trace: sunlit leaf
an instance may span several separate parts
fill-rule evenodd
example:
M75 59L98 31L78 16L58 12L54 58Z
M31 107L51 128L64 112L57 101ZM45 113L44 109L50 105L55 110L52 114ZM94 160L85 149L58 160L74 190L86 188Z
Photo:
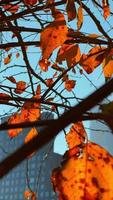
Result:
M78 122L74 123L71 127L70 130L66 135L65 137L69 148L70 149L74 147L79 145L80 144L85 141L86 133L86 131L85 130L82 122Z
M64 16L61 12L55 9L54 13L53 14L53 18L54 16L55 20L49 24L49 25L45 27L41 33L40 40L42 52L42 59L49 59L49 58L55 49L60 46L64 43L67 37L67 32L68 32Z
M10 117L9 116L8 123L8 124L12 124L21 123L21 118L20 114L16 113L15 114ZM18 136L18 135L22 130L22 128L18 128L14 129L10 129L8 130L8 134L11 139L17 136Z
M112 200L113 198L113 186L112 188L113 182L113 157L103 148L93 143L88 143L83 149L83 153L80 154L82 155L75 154L62 164L62 167L58 167L60 168L54 170L52 176L52 180L54 187L55 191L59 193L59 200L105 200L107 199Z
M76 12L75 2L74 4L75 1L73 0L67 0L66 9L68 17L68 21L71 21L76 18L77 13Z
M104 60L103 61L102 65L103 69L103 71L105 78L111 78L113 73L113 61L112 56L106 56Z
M108 0L102 0L103 14L105 21L110 14L110 9L109 5Z
M36 129L37 128L32 128L26 136L24 140L25 143L27 143L31 140L38 135L38 133Z
M78 30L82 27L83 21L83 8L80 6L78 9L77 22L77 26Z

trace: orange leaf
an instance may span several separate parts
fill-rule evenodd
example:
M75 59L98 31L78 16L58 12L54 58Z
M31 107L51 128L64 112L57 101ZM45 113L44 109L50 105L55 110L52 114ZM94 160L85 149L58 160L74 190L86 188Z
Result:
M32 192L29 190L25 190L24 193L24 198L26 199L30 199L32 195Z
M80 155L75 154L62 164L62 167L58 167L60 168L54 170L52 174L52 180L55 191L59 193L59 199L62 200L98 200L108 200L106 199L112 200L113 198L113 157L103 148L93 143L89 143L82 149L83 153Z
M74 1L75 2L74 0L67 0L66 10L67 12L68 17L68 21L71 21L76 18L76 9Z
M65 83L65 87L68 92L71 92L74 87L75 87L76 81L72 80L66 80Z
M32 128L26 136L24 140L25 143L27 143L31 140L38 135L38 133L36 129L34 128ZM30 153L31 154L27 157L29 157L33 156L35 152L34 152Z
M82 122L76 122L78 123L74 123L71 128L69 132L67 133L65 137L66 137L66 139L69 149L71 149L76 146L77 146L85 141L86 133L86 131L85 130Z
M77 62L79 62L81 56L80 49L78 45L76 45L70 44L72 45L67 44L63 44L58 53L57 56L56 62L62 63L62 61L66 60L68 67L70 67L75 66Z
M102 67L103 67L103 71L105 78L111 78L113 73L113 61L112 56L108 56L104 58L106 59L103 60Z
M105 47L101 47L97 46L93 48L92 48L87 55L85 54L82 55L80 62L80 64L88 74L92 73L96 67L100 65L102 62L105 56L106 55L104 49L105 51Z
M15 93L20 94L24 92L26 88L26 82L22 81L18 81L17 83L16 81L16 86Z
M4 59L4 65L6 65L10 63L11 61L11 55L9 55L5 58Z
M15 113L15 114L11 116L8 120L8 124L12 124L21 123L21 118L19 114L17 113ZM8 134L11 139L17 136L22 130L22 128L18 128L14 129L10 129L8 130Z
M7 79L13 83L16 83L16 81L14 77L12 76L7 77L5 78Z
M47 72L48 71L48 67L49 67L51 63L46 59L44 60L45 59L41 59L38 64L39 64L40 67L42 71Z
M66 24L64 16L61 12L55 9L56 10L52 13L54 18L55 18L55 20L49 24L49 25L45 27L41 33L40 40L42 52L42 59L49 59L49 58L55 49L63 44L67 38L67 34L68 30Z
M110 14L110 9L109 4L107 0L102 0L103 14L105 21Z
M38 103L34 102L26 101L23 106L21 110L21 119L23 122L27 121L27 122L31 121L35 121L39 119L41 115L40 107L40 103ZM39 95L37 95L33 97L33 99L37 99L38 100L39 99Z
M51 78L50 78L46 80L46 84L49 88L54 82L52 78Z
M81 6L78 8L77 22L77 27L79 31L83 23L83 10Z

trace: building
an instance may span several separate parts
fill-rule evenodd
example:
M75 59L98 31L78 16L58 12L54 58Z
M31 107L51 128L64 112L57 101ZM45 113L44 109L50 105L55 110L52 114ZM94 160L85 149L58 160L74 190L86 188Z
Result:
M60 165L60 162L62 157L58 154L53 152L54 140L47 144L42 148L32 157L31 158L24 161L15 168L7 175L0 180L0 200L24 200L24 195L23 195L25 190L30 187L33 191L37 193L37 199L40 200L57 200L57 195L53 191L50 179L51 171L54 168ZM28 131L28 129L25 129L19 136L11 140L8 138L7 131L1 131L0 136L0 160L4 159L6 157L15 150L23 144L24 138ZM45 119L49 117L49 119L53 117L52 115L47 113L43 113L43 117L41 118Z
M111 131L105 122L100 120L92 120L94 121L90 121L90 125L89 138L90 140L100 145L106 149L108 152L109 150L109 153L113 155L113 135ZM100 112L99 108L98 107L94 107L96 108L92 109L92 112Z

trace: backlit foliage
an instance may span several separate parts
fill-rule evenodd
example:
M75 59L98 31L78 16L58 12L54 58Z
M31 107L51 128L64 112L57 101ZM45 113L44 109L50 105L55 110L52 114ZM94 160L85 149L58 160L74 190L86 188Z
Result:
M90 1L86 0L21 0L7 1L0 0L0 29L1 33L0 54L0 97L1 113L2 117L8 116L8 121L4 124L10 126L14 125L16 128L8 130L8 135L11 140L23 132L23 126L32 122L36 122L41 119L43 111L53 112L55 117L59 117L62 113L72 108L74 104L78 103L85 98L81 95L87 89L86 85L79 86L85 78L94 88L98 89L98 80L96 86L91 79L93 73L97 81L100 76L107 82L113 75L113 27L112 23L113 14L112 1L108 0L94 0ZM81 121L73 124L68 134L63 129L69 150L64 154L64 162L61 167L53 171L52 179L55 189L59 194L59 200L113 200L113 158L106 150L96 144L92 143L88 140L87 135ZM113 131L111 112L113 105L109 103L105 105L100 105L101 111L100 118L93 114L93 119L100 119L105 121ZM34 126L27 133L23 142L26 144L36 136L39 135ZM25 190L23 198L28 199L36 200L36 195L35 191ZM84 113L83 119L91 119L91 112ZM31 152L29 159L35 154ZM8 105L5 110L3 105Z

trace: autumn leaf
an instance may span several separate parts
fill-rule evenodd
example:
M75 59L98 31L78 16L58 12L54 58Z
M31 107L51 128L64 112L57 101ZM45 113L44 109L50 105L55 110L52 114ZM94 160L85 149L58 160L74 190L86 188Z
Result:
M11 61L11 54L10 54L5 58L4 59L4 65L6 65L10 63Z
M13 14L17 12L20 6L17 4L18 5L8 4L6 5L4 5L3 8L7 11L8 11Z
M69 79L65 81L65 89L69 92L71 92L74 87L75 87L76 81L74 80L69 80Z
M75 1L73 0L67 0L66 9L68 17L68 21L71 21L76 18L77 13L76 12L75 2L74 4Z
M67 38L67 34L68 30L66 24L64 16L61 12L55 9L56 10L52 13L55 20L49 24L49 25L45 27L41 33L40 37L40 41L41 45L40 46L42 50L42 59L47 60L48 60L51 55L55 49L63 44Z
M38 64L39 64L40 67L42 71L47 72L48 71L48 67L49 67L51 63L46 59L44 60L45 59L41 59Z
M28 189L24 191L24 198L26 199L30 199L32 195L32 191L31 191Z
M81 155L76 154L69 158L63 163L62 162L62 167L60 167L54 170L52 174L52 180L55 191L59 193L59 200L98 200L105 200L107 199L112 200L113 198L113 186L112 188L113 182L113 157L103 148L93 143L89 142L83 149L82 148L83 152Z
M69 68L76 65L76 63L80 61L81 55L79 46L74 44L75 45L71 44L63 44L59 51L57 55L56 62L61 63L66 60L67 64L67 65Z
M15 84L16 84L16 79L12 76L7 76L6 79L7 79L11 82Z
M96 46L94 47L90 50L88 54L83 54L81 57L80 63L79 63L88 74L92 73L96 67L97 67L101 64L103 60L106 55L105 51L105 47Z
M39 1L37 0L24 0L24 3L27 5L33 6L34 5Z
M21 119L24 123L25 121L29 122L30 120L30 122L38 120L40 117L41 116L40 103L27 101L23 104L23 106L21 110ZM39 100L39 96L40 98L39 94L37 95L36 95L33 97L31 98L34 99Z
M111 78L113 73L113 60L112 56L106 56L102 63L103 71L105 78Z
M18 81L17 83L16 81L16 86L15 93L20 94L21 94L25 91L26 87L26 82L24 81Z
M83 10L81 6L78 8L77 21L77 27L79 31L81 27L82 27L83 21Z
M7 103L9 102L9 99L7 99L8 98L12 97L8 94L4 93L0 93L0 102ZM7 98L5 99L4 98L4 97Z
M10 117L9 116L8 123L8 124L12 124L21 123L21 118L20 114L16 113L15 114ZM22 130L22 128L17 128L15 129L9 129L8 131L8 135L11 139L19 135L19 134Z
M52 87L51 86L54 82L55 81L51 78L50 78L46 80L46 84L48 87Z
M69 149L73 149L72 148L79 145L85 141L85 139L86 135L87 135L82 122L77 122L75 123L71 126L70 131L66 134L65 139L66 137L66 141L68 145Z
M36 128L33 127L28 133L25 138L24 141L25 145L27 143L31 140L38 135L38 133L36 129ZM33 153L30 153L29 157L28 155L29 158L33 156L35 152L31 152Z
M107 0L102 0L103 14L105 21L110 14L110 9L109 4Z

